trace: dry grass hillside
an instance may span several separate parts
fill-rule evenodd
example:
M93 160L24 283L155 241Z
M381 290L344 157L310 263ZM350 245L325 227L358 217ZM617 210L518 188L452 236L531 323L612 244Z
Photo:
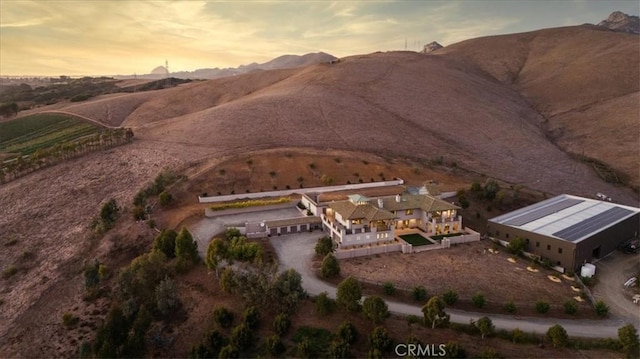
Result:
M234 155L248 151L286 147L345 150L426 159L442 158L472 171L553 193L566 192L587 195L603 190L616 198L626 198L630 192L604 184L590 166L575 161L550 141L544 129L545 119L514 89L501 83L477 66L441 56L428 56L411 52L391 52L348 57L335 64L322 64L298 69L266 71L181 86L148 94L136 94L135 101L122 97L101 100L101 104L89 102L71 107L66 110L133 128L138 139L168 145L178 143L205 150L212 156ZM118 114L121 118L107 117L108 113Z
M477 66L495 78L520 92L547 120L547 129L560 147L570 152L595 158L608 164L629 176L635 185L639 184L639 161L638 150L640 143L639 109L640 69L640 42L637 35L615 32L593 26L576 26L509 35L488 37L469 40L439 50L435 54Z

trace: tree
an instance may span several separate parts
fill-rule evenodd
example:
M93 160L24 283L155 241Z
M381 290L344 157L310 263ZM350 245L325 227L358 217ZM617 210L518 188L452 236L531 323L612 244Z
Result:
M352 323L348 321L344 321L337 330L336 335L339 339L350 345L356 342L359 334L356 328Z
M413 288L412 293L414 300L419 301L424 301L427 297L427 291L425 287L420 285Z
M356 279L352 277L348 277L341 282L337 287L337 303L345 308L349 311L356 311L360 308L361 290L361 285Z
M159 194L158 199L161 206L166 207L171 203L173 199L171 194L165 190L166 191L163 191Z
M111 198L109 201L102 206L100 214L100 218L107 228L111 228L117 219L119 210L115 199Z
M153 248L160 251L164 253L167 258L175 258L175 243L177 235L176 231L170 230L163 230L155 239L153 244Z
M291 323L289 317L286 313L279 313L274 319L274 331L279 335L283 335L287 333L290 327Z
M18 114L19 110L17 103L13 102L7 102L9 103L4 103L0 104L0 116L6 117L7 118Z
M197 242L193 240L192 234L188 231L186 227L183 227L179 234L177 236L175 242L175 254L179 261L180 262L189 262L193 264L197 263L198 259Z
M253 339L253 334L251 328L245 323L241 323L233 329L231 337L231 341L237 348L241 349L248 349L252 345Z
M620 343L627 358L638 358L640 347L640 343L638 334L636 328L632 324L628 324L618 329L618 338Z
M221 349L218 358L221 359L234 358L238 358L239 354L238 350L235 345L231 344L228 344Z
M465 350L464 349L458 342L454 341L451 341L445 344L445 353L444 357L447 358L453 358L457 359L462 358L466 358L467 355Z
M553 344L554 348L563 347L567 344L568 340L568 335L565 329L561 325L556 324L548 329L546 336Z
M300 300L307 296L302 284L302 278L300 274L292 268L277 275L277 277L272 282L268 295L274 303L277 303L276 307L279 307L281 311L291 312L295 311Z
M255 329L258 327L260 320L260 314L258 310L255 306L251 306L247 308L246 308L243 314L243 323L245 323L249 329Z
M350 349L350 345L343 340L338 339L336 340L334 339L331 343L329 347L329 358L333 358L338 359L347 358L351 357Z
M486 317L481 317L475 322L475 326L478 328L481 333L481 336L483 340L486 336L492 335L495 331L495 327L492 322L490 318Z
M425 323L431 326L432 329L441 323L448 323L449 317L444 310L445 305L444 301L437 296L433 296L421 309L423 313L424 317Z
M500 186L499 185L496 181L492 179L488 179L485 183L483 190L484 192L484 196L486 199L491 200L495 199L497 194L500 190Z
M226 257L228 252L228 248L226 242L218 238L214 238L208 245L206 255L205 262L209 270L215 270L217 277L218 275L218 265L222 259Z
M607 316L608 312L609 312L609 308L602 300L598 300L595 304L595 310L598 316L603 317Z
M512 332L512 342L515 344L519 343L523 343L525 339L525 334L521 329L517 328L514 328Z
M323 260L321 268L321 273L323 278L331 278L337 276L340 272L340 268L339 263L336 257L332 253L328 253Z
M328 254L334 251L333 241L330 237L326 236L322 236L324 237L319 238L317 243L315 247L315 253L320 256L324 257Z
M175 285L172 280L168 276L164 280L159 283L155 289L155 296L157 309L165 316L172 310L178 306L179 302Z
M227 328L230 327L233 322L234 316L233 312L229 311L227 308L223 307L218 307L213 311L213 315L215 322L223 328Z
M507 247L510 253L518 255L521 255L525 249L526 243L523 239L517 236L509 242L508 247Z
M389 337L388 331L382 326L376 326L372 331L369 338L370 349L377 350L382 354L383 354L388 350L391 345L391 340Z
M372 320L374 324L384 320L390 315L387 305L383 299L378 296L370 296L364 299L362 308L365 318Z
M475 306L479 308L482 308L484 305L486 301L484 294L480 292L478 292L472 296L472 301Z
M267 349L271 355L276 356L277 356L283 353L286 349L280 337L276 334L273 335L267 338L266 345Z
M96 258L92 263L86 265L84 270L85 284L85 288L88 290L95 289L93 288L97 287L100 281L99 271L100 263Z
M335 301L329 297L327 292L321 292L315 299L316 312L322 316L329 314L333 311L335 305Z

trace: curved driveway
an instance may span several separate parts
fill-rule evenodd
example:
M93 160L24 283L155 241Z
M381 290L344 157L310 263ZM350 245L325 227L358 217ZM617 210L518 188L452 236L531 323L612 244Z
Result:
M564 327L570 336L596 338L617 338L617 329L626 324L624 320L613 318L602 320L572 320L545 318L517 317L495 314L468 312L452 309L446 309L452 322L465 324L484 316L490 317L496 328L510 330L518 328L526 332L545 334L549 327L558 324ZM335 298L336 294L336 288L317 278L310 265L314 254L313 249L317 240L321 236L321 232L316 232L274 237L269 238L271 243L278 255L282 269L293 268L301 274L303 281L303 286L310 295L316 295L324 291ZM422 317L422 313L419 306L396 302L387 300L388 307L391 312L403 315L416 315Z

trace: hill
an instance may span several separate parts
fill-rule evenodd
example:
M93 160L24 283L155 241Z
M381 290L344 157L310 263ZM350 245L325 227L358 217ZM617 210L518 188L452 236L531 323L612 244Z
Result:
M553 193L566 192L588 195L601 189L618 198L629 196L624 190L608 188L588 164L580 163L561 149L572 150L587 143L579 131L589 131L597 141L614 143L619 137L625 139L617 152L615 147L584 148L584 155L615 164L615 168L630 171L637 158L621 151L636 143L628 126L619 129L604 121L591 121L575 129L569 126L570 117L589 110L610 113L609 107L619 103L627 105L607 121L625 126L637 108L628 104L638 85L629 80L637 69L624 67L633 63L633 58L619 60L620 53L627 54L631 47L625 34L601 31L588 27L576 27L468 41L436 51L437 56L406 52L377 53L343 58L339 63L314 65L295 69L258 72L182 86L137 97L135 101L127 101L127 96L103 100L98 110L89 102L67 110L134 128L137 138L147 141L184 144L205 149L213 156L232 155L244 151L284 147L348 150L428 160L439 159L479 173ZM615 67L600 70L601 88L578 91L578 87L592 84L582 74L593 74L604 60ZM105 113L118 113L118 118L106 119ZM496 62L500 49L508 50ZM580 57L587 44L591 51ZM567 96L566 91L573 91L580 96ZM562 66L562 59L575 59ZM552 126L563 126L563 132Z
M635 186L639 185L638 170L640 163L638 152L640 135L638 126L639 110L640 71L639 64L640 43L637 36L624 33L612 32L597 26L586 25L582 26L542 30L526 33L473 39L446 47L434 53L449 59L478 67L499 81L520 93L544 118L544 127L552 141L566 151L599 160L627 175Z

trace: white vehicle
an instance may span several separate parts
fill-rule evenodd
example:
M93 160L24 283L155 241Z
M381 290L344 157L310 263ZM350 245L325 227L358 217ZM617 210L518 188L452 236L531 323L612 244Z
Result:
M629 279L624 283L624 286L628 288L631 287L635 286L637 282L637 277L633 277Z

